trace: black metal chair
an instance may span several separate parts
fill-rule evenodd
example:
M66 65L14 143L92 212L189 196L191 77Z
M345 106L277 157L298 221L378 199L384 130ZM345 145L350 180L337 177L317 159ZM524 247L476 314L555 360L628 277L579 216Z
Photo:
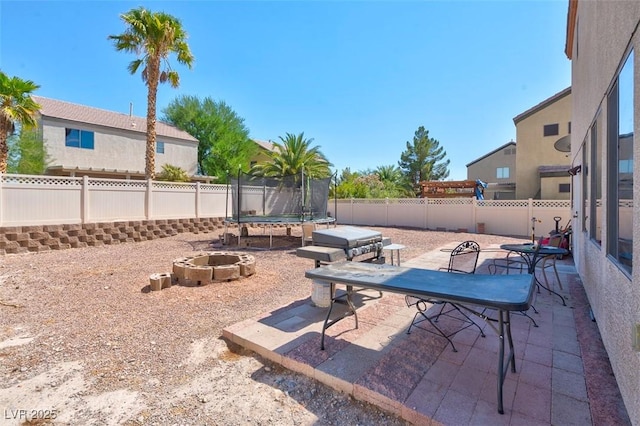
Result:
M410 296L406 296L405 299L408 307L414 306L418 309L407 331L409 335L413 326L444 337L451 345L455 353L457 351L451 337L463 330L472 326L477 327L482 337L486 337L481 327L469 317L467 313L462 310L456 304L436 299L423 299ZM454 273L464 273L471 274L475 273L480 252L480 246L474 241L465 241L454 248L451 253L448 267L439 269ZM446 332L436 324L441 317L449 317L461 323L461 326L450 332ZM428 321L436 331L419 325L424 321ZM436 313L429 313L428 310L435 305L440 305Z

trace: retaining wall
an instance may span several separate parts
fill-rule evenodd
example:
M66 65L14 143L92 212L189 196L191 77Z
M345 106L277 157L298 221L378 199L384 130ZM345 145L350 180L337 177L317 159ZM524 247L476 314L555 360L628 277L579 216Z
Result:
M42 252L53 250L136 242L168 237L181 233L208 233L224 228L223 218L192 218L188 219L180 219L124 221L78 224L27 226L0 227L0 255L33 252Z

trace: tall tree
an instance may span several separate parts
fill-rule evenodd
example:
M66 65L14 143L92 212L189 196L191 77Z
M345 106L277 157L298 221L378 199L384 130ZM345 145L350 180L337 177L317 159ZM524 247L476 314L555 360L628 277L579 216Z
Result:
M305 175L312 178L325 178L331 176L330 166L333 166L328 161L318 146L311 147L313 140L304 138L304 132L297 135L287 133L285 137L280 136L281 143L274 142L274 150L269 153L270 161L257 164L252 168L252 172L258 175L267 176L278 176L297 175L304 169Z
M413 188L416 194L419 194L419 183L422 181L435 180L443 180L449 176L449 167L450 160L443 161L446 156L446 152L437 140L429 137L429 133L422 125L414 132L413 142L406 141L406 149L401 155L401 159L398 164Z
M235 113L232 108L222 101L217 102L208 97L201 100L194 96L182 96L175 99L163 110L164 120L187 132L199 141L198 150L198 171L203 174L218 177L217 182L226 182L228 171L235 171L240 168L246 171L250 168L250 160L257 150L257 146L249 137L249 129L244 125L244 120Z
M26 128L22 127L19 135L11 136L8 140L9 153L8 157L7 170L8 173L39 175L44 173L49 163L49 157L40 132L33 128Z
M191 68L194 58L186 41L188 37L180 21L176 18L163 12L152 12L142 7L140 7L120 16L127 26L123 34L117 35L110 35L109 39L113 40L116 50L137 54L138 58L129 64L128 69L131 74L135 74L142 65L141 77L148 87L147 102L147 136L145 174L147 179L153 179L155 175L156 123L156 109L157 91L159 83L169 82L173 88L179 87L179 76L177 72L171 69L168 59L171 53L175 54L178 62Z
M24 80L17 77L10 77L0 70L0 174L5 174L7 171L8 149L7 138L15 132L17 125L28 128L36 125L36 115L40 107L31 97L31 94L40 87L30 80Z

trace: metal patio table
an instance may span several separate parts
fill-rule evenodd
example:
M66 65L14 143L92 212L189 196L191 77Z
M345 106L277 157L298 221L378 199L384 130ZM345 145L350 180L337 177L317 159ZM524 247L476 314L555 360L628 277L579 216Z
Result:
M553 246L539 245L531 243L526 243L522 244L504 244L500 246L501 249L512 252L518 253L526 263L528 268L528 272L534 276L536 284L554 294L560 298L565 307L566 303L564 297L555 291L544 285L542 283L535 274L535 270L538 263L547 256L567 255L569 251L563 248Z

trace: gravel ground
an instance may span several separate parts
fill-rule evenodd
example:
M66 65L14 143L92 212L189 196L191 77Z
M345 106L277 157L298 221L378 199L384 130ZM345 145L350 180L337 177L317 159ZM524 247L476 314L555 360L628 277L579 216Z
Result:
M23 424L26 418L35 418L30 424L115 425L153 424L158 425L365 425L373 424L401 425L405 422L373 406L355 400L302 375L290 372L222 339L222 328L310 295L310 281L304 278L304 271L312 266L312 261L294 256L301 230L293 228L293 238L284 237L285 229L275 229L273 250L260 250L269 240L258 230L250 230L249 247L220 246L217 234L185 234L154 241L0 257L0 424ZM156 292L149 292L149 275L171 271L172 260L198 252L221 250L253 254L256 259L256 274L240 280L197 287L176 286ZM472 239L483 244L522 240L497 236L404 229L369 227L408 247L402 253L402 259L407 260L452 242Z

